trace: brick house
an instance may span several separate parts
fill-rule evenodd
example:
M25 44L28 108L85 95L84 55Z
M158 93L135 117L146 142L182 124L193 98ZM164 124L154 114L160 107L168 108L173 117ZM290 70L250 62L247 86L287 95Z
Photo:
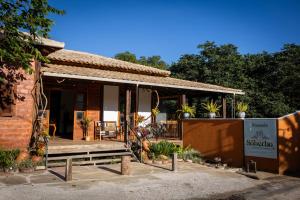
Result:
M35 70L35 73L31 75L26 74L26 79L16 86L16 92L25 97L25 101L18 101L8 109L1 110L0 119L0 148L27 148L32 134L32 126L35 114L34 98L32 94L36 77L41 73L43 81L43 89L47 99L47 107L44 114L45 121L48 126L54 124L56 127L56 137L72 140L82 140L83 133L79 123L83 115L94 121L115 121L118 127L124 127L124 124L134 122L138 115L145 116L151 123L151 110L156 102L154 91L159 94L160 104L160 113L155 120L165 123L175 124L175 130L173 137L181 138L180 133L180 125L176 116L176 110L178 106L186 102L188 98L195 98L203 96L222 96L227 95L244 94L241 90L197 82L183 80L170 77L170 72L138 64L131 63L97 55L78 51L66 50L63 43L50 40L45 40L43 43L43 51L47 56L51 64L33 62L32 66ZM88 129L93 141L94 139L94 126L92 124ZM223 100L223 117L226 117L226 102L224 97ZM50 135L54 132L50 126ZM125 125L123 132L127 133Z

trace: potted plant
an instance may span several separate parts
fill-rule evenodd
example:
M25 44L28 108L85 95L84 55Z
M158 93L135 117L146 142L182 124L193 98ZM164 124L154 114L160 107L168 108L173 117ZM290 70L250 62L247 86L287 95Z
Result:
M216 114L219 110L221 106L217 105L217 104L215 101L214 103L212 99L210 102L208 101L205 103L203 103L201 104L203 108L204 108L207 112L208 110L209 118L215 118L216 116Z
M81 121L81 127L83 130L83 134L86 141L90 141L90 136L88 135L88 131L90 124L90 123L92 120L84 116L82 120Z
M34 171L35 165L35 163L30 159L26 159L28 160L25 160L19 163L18 165L20 172L26 173L30 173Z
M36 146L36 154L39 156L44 156L44 155L46 151L46 144L44 143L45 142L39 141Z
M137 125L138 125L142 124L145 120L145 117L141 115L137 115L136 121Z
M159 111L158 107L156 107L151 110L152 116L152 121L156 121L156 118L159 113L160 113L160 109Z
M187 105L188 104L182 104L181 107L181 109L177 110L177 112L181 112L180 113L184 119L190 118L191 117L195 117L196 109L193 105L192 107Z
M152 109L152 113L155 117L156 116L160 113L160 111L157 107Z
M240 102L238 103L237 104L237 109L236 107L238 114L239 118L240 118L244 119L246 115L246 113L248 109L248 104L246 103Z

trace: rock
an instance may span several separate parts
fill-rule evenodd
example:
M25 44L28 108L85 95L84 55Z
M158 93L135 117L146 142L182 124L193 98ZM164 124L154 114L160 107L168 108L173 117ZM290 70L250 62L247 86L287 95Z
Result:
M153 164L161 165L162 163L162 161L160 160L153 160Z

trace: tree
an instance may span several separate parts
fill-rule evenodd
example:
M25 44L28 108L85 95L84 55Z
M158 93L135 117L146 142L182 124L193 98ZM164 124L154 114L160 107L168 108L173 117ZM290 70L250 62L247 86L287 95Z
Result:
M121 60L133 63L138 63L137 59L135 54L128 52L130 51L124 51L126 52L119 53L115 55L115 58Z
M36 60L42 62L47 62L47 60L40 51L37 46L38 38L43 37L47 37L53 22L48 16L50 13L59 14L63 14L64 12L48 5L48 0L1 0L0 3L0 81L1 85L0 92L0 105L2 108L8 104L14 103L14 98L10 95L13 91L13 87L16 83L25 79L22 70L30 74L33 72L31 65L32 60ZM23 98L14 94L15 97L21 99Z
M212 42L207 42L198 46L200 50L199 54L188 54L184 55L175 63L170 68L172 76L184 79L220 85L244 90L247 95L238 96L236 100L248 102L250 106L248 116L255 117L278 117L294 111L300 108L299 102L300 100L300 46L292 44L285 45L282 51L272 54L265 52L258 54L252 54L242 55L237 51L237 47L231 44L221 45L219 46ZM200 104L199 101L195 103Z
M141 56L139 60L138 59L138 63L143 65L155 67L156 68L165 70L168 69L168 66L166 62L162 60L160 56L151 56L149 57Z
M59 14L63 14L64 12L48 5L48 0L0 0L0 87L0 109L1 113L13 104L14 104L15 98L22 100L25 98L17 95L13 89L16 84L26 79L23 73L34 73L31 65L32 61L44 62L48 61L39 49L39 45L41 44L41 38L47 38L51 27L53 25L53 21L47 17L50 13ZM35 72L37 79L34 86L33 92L33 96L35 103L35 110L30 147L34 148L38 147L39 138L43 136L43 127L42 123L38 118L38 110L40 106L45 109L46 105L43 105L43 101L41 92L42 85L40 72Z
M136 55L128 51L124 51L126 52L119 53L115 55L115 58L121 60L133 63L142 64L142 65L151 66L160 69L164 69L164 70L168 69L168 67L167 63L162 60L160 56L156 56L158 55L148 57L142 56L138 59L137 59Z

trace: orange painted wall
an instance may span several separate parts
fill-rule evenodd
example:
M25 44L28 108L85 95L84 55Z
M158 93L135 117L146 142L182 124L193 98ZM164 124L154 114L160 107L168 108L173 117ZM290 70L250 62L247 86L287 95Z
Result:
M274 159L258 157L249 156L245 156L245 167L249 161L252 160L256 162L256 164L257 170L262 171L270 172L275 173L279 173L278 160L279 159Z
M239 167L243 167L243 120L235 119L193 119L191 120L183 120L183 146L185 147L189 145L193 148L201 152L205 157L209 158L213 158L217 156L221 157L223 162L227 162L230 166Z
M279 173L281 174L297 172L300 172L300 112L296 112L296 113L289 115L283 117L278 119L278 134L279 154Z
M87 91L87 107L86 116L90 119L92 120L89 127L88 133L92 140L94 139L94 121L99 121L100 119L100 104L102 101L102 99L100 97L100 92L101 88L99 87L102 85L98 84L89 84Z

